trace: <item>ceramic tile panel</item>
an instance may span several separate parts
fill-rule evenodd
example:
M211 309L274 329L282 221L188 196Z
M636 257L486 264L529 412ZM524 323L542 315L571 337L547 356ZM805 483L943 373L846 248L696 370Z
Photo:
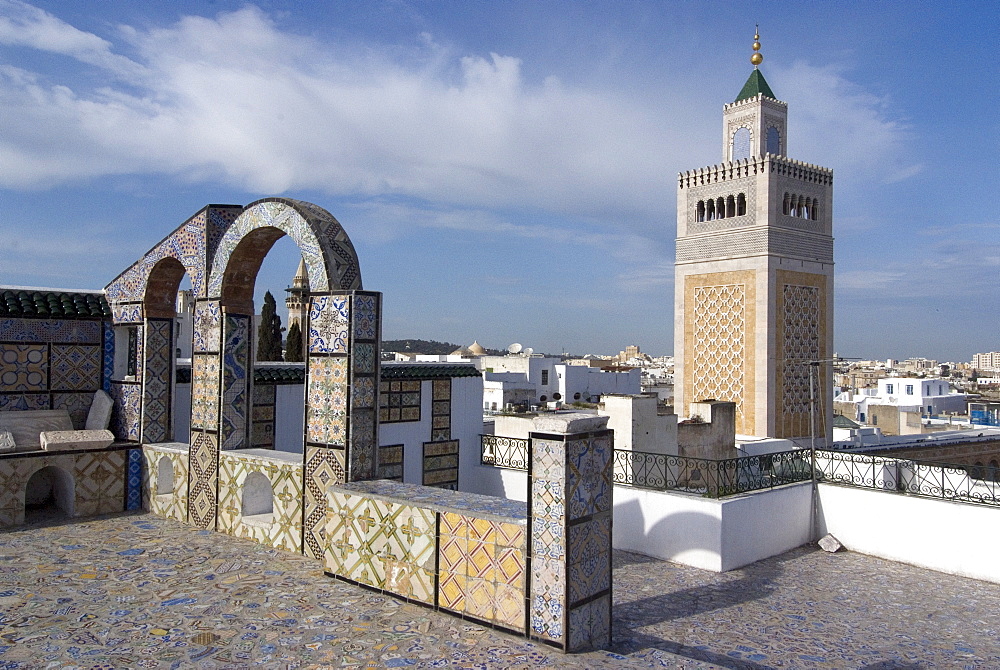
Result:
M0 344L0 390L7 392L35 392L48 390L48 380L49 358L47 345L41 344Z
M222 320L220 302L216 300L199 300L195 304L193 335L193 349L194 353L219 352L221 348L221 342Z
M611 597L609 593L569 612L568 621L568 648L576 652L605 648L611 643Z
M214 528L216 523L218 499L217 481L219 460L218 437L213 433L192 431L189 464L188 509L188 520L195 526L202 529Z
M354 377L352 385L352 406L356 408L359 407L368 408L374 406L374 377Z
M101 387L102 357L102 350L100 345L72 345L52 344L51 349L49 388L55 391L93 391Z
M308 442L323 444L345 445L347 436L347 359L340 357L310 357L308 363L308 410L306 420L306 438Z
M378 448L378 478L391 480L402 481L403 477L404 447L403 443L395 445L383 445Z
M353 299L353 312L354 335L355 339L368 340L377 339L379 330L378 320L377 296L368 294L354 294Z
M183 522L187 521L188 511L188 489L189 483L188 460L188 449L165 448L153 445L143 445L143 475L144 479L143 494L143 508L157 515Z
M455 440L438 442L424 442L423 447L423 457L422 461L423 471L422 483L426 486L432 486L454 490L458 490L459 462L459 442Z
M436 544L436 514L431 510L350 493L333 487L328 493L327 532L328 545L323 562L327 571L362 584L430 605L435 604L434 587Z
M257 457L237 452L221 452L220 457L219 486L219 510L218 529L228 534L253 540L260 544L298 553L302 550L303 497L302 492L303 464ZM265 477L272 494L272 510L270 514L260 514L247 517L243 513L243 498L248 480L254 474Z
M381 497L430 508L444 512L451 511L484 518L497 517L506 522L515 523L527 519L526 506L524 502L497 497L471 493L450 491L408 483L380 480L346 483L339 487L359 494Z
M109 323L104 323L103 328L103 337L102 350L103 354L102 389L110 393L112 377L114 369L114 331L113 326Z
M250 339L250 317L226 314L224 322L224 344L222 378L221 445L222 450L240 449L247 446L247 436L250 396L250 377L252 370Z
M433 380L432 385L432 397L434 401L445 400L451 401L451 379L444 379L442 380Z
M256 384L253 388L253 402L255 406L273 406L276 401L276 386L273 384Z
M117 382L112 385L111 395L114 402L111 421L112 431L117 439L137 441L140 439L141 396L141 385L136 383L125 383Z
M173 321L164 319L148 320L144 329L145 341L144 345L145 357L143 369L144 385L143 389L142 430L142 441L151 443L162 442L166 440L170 432L170 392L172 367L172 360L174 356L173 339Z
M216 354L194 354L192 363L191 405L192 407L191 420L192 429L216 430L218 426L220 383L221 372L220 363L220 356Z
M0 318L0 341L35 343L43 342L89 344L101 344L101 322L96 320L52 319Z
M52 409L66 409L70 414L75 429L79 430L85 427L87 415L94 398L94 391L84 392L56 393L52 394Z
M304 541L304 553L314 558L323 559L326 544L327 508L326 490L332 484L341 484L346 481L344 457L344 450L306 445L305 450L305 469L303 477L305 490L303 531Z
M350 309L348 296L313 296L310 305L309 336L309 353L327 353L342 354L348 352Z
M128 512L142 509L143 454L141 448L127 450L125 477L125 508Z
M422 386L420 381L382 381L379 386L379 423L385 423L419 421L420 419Z
M122 324L141 323L143 319L142 303L118 303L116 302L111 304L112 317L115 324Z
M372 374L376 371L375 360L376 360L375 353L376 348L373 343L361 342L357 342L352 346L353 364L353 369L355 373L362 374Z
M4 393L0 393L0 411L11 411L41 409L50 409L50 395L47 393L36 393L32 394L24 393L16 393L10 394Z
M570 520L610 510L613 490L612 471L612 441L608 435L568 441L566 445L568 466L566 486L567 490L567 502Z

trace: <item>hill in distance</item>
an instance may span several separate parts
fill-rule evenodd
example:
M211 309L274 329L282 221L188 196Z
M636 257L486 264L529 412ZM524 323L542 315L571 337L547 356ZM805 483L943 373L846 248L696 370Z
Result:
M434 355L445 355L450 354L464 345L432 340L412 339L398 339L394 340L382 340L382 351ZM506 349L496 349L486 348L487 353L491 355L503 355L507 353Z

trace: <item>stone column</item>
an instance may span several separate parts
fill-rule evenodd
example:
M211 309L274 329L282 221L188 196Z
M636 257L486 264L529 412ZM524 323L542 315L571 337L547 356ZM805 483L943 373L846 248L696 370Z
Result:
M611 560L613 501L613 431L606 428L608 418L566 414L536 417L529 435L529 468L530 490L528 506L530 580L529 603L530 636L571 652L607 647L611 638L612 577Z

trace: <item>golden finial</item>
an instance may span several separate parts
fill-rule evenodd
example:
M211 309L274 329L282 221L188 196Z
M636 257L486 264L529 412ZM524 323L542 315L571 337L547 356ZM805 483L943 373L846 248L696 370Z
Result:
M751 57L750 60L756 69L758 65L762 63L763 57L759 52L761 46L759 40L759 24L755 26L755 32L754 41L752 48L754 52Z

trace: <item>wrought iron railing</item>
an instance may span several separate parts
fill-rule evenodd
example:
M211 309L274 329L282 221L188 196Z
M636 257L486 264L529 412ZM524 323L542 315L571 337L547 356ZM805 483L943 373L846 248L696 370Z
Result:
M615 450L613 477L616 484L656 490L675 490L701 494L711 497L721 497L765 489L810 479L809 454L800 450L761 455L718 460L701 459L626 450Z
M824 482L861 488L904 493L912 495L963 502L1000 506L1000 468L985 466L967 466L916 461L866 454L819 450L816 461L818 476Z
M514 469L527 470L528 462L528 449L529 441L525 439L488 435L483 434L481 438L481 463L485 465Z

